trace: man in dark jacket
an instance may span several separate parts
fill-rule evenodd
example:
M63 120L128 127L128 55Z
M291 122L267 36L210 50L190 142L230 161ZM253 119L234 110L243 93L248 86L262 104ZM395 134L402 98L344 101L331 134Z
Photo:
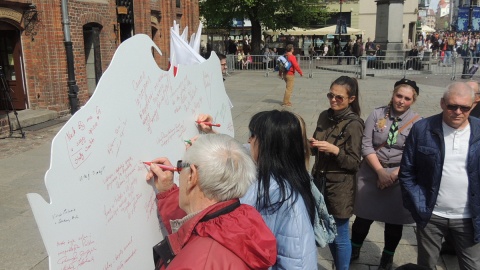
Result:
M474 92L467 84L460 82L450 84L441 101L442 113L419 121L412 128L405 144L399 175L399 179L402 189L404 205L411 213L417 224L418 258L416 263L434 270L438 259L443 236L449 234L453 240L461 269L480 269L480 212L480 120L469 116L474 100Z

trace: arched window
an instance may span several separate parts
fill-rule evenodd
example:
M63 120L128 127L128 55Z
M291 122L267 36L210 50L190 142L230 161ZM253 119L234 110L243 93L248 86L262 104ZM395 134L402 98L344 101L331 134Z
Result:
M88 89L90 97L92 95L100 78L102 74L101 53L100 38L100 34L102 26L98 24L94 23L90 23L83 26L84 50L87 80Z

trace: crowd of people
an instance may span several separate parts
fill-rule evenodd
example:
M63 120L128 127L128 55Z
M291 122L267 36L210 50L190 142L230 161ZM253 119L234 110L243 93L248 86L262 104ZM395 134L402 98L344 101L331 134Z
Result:
M182 159L173 164L166 156L153 160L146 178L155 183L159 217L170 235L153 248L156 269L317 269L317 241L319 209L314 193L319 191L329 214L333 216L336 226L336 235L329 245L336 269L349 269L351 263L360 257L362 246L374 221L385 223L385 244L377 269L392 269L395 251L401 239L404 224L417 223L418 258L416 264L408 264L409 269L435 269L443 239L448 238L457 255L460 269L480 269L480 172L479 168L480 138L480 106L475 106L480 100L478 82L456 83L449 85L440 101L442 113L424 119L410 108L419 97L420 89L414 81L403 78L394 84L391 98L387 104L374 109L364 123L360 116L360 90L356 78L341 76L332 82L325 95L331 106L320 113L313 135L308 139L303 117L286 110L261 111L253 115L248 126L250 133L248 144L243 145L227 135L217 134L212 126L205 124L214 120L211 115L201 114L197 119L199 131L204 134L192 138ZM179 185L174 184L173 172L179 172ZM226 65L225 56L220 54L223 73ZM351 230L348 223L354 214L355 218ZM315 160L309 173L311 155Z
M440 65L447 66L451 66L454 58L458 57L473 58L473 64L476 64L480 58L480 36L476 35L469 36L465 33L447 32L441 32L443 33L419 34L414 42L410 39L404 44L403 49L408 52L407 69L421 69L420 60L421 62L425 52L429 52L432 59L438 59ZM347 65L354 64L358 64L358 57L366 56L368 61L372 61L376 60L378 56L384 56L382 48L368 37L365 43L361 37L340 42L339 38L335 37L330 43L322 42L319 43L311 41L305 44L310 44L305 51L301 50L313 58L317 58L331 56L338 57L338 64L345 60ZM235 69L250 69L253 63L257 63L261 64L263 69L272 70L276 65L275 61L279 55L285 54L285 47L278 48L275 46L270 46L262 41L260 48L262 57L260 60L258 55L252 55L251 41L247 38L240 40L233 40L229 38L224 41L224 49L217 52L227 55L235 55Z

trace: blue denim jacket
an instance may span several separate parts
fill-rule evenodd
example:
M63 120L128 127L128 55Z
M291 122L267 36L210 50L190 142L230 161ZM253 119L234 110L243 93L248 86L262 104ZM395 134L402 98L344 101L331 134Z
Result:
M273 213L265 209L259 211L267 225L271 229L277 240L277 263L270 269L287 269L292 270L299 269L317 269L317 251L314 232L309 216L302 197L299 194L297 200L293 205L293 197L286 201L279 210ZM250 187L244 197L240 199L241 203L248 204L256 208L258 182L254 182ZM279 200L280 196L279 187L276 181L272 178L270 182L269 194L272 201Z
M403 201L404 207L410 211L414 219L419 226L425 227L429 221L436 202L440 186L444 161L445 149L442 125L442 114L438 114L425 119L421 120L414 124L406 141L401 163L399 174L399 179L402 189ZM469 117L469 121L471 130L466 168L468 176L469 185L467 194L452 194L452 196L468 196L468 205L471 212L474 231L474 242L479 243L480 239L480 128L480 120L474 117Z

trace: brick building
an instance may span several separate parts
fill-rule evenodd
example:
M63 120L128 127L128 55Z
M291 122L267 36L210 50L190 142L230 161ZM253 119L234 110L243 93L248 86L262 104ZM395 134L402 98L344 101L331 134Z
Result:
M183 27L188 26L190 34L197 29L199 22L198 0L50 0L1 0L0 5L0 63L8 83L13 92L12 96L15 109L45 109L57 111L60 115L69 113L70 107L68 92L73 78L68 76L67 59L67 50L65 44L65 28L69 28L73 55L75 81L78 88L78 97L80 105L84 104L92 94L101 75L107 68L117 47L121 42L135 34L143 33L149 35L162 51L163 57L155 53L155 58L160 67L165 69L168 64L170 36L170 27L175 19ZM62 18L62 8L66 8L70 24ZM6 109L4 102L0 102L0 112Z

